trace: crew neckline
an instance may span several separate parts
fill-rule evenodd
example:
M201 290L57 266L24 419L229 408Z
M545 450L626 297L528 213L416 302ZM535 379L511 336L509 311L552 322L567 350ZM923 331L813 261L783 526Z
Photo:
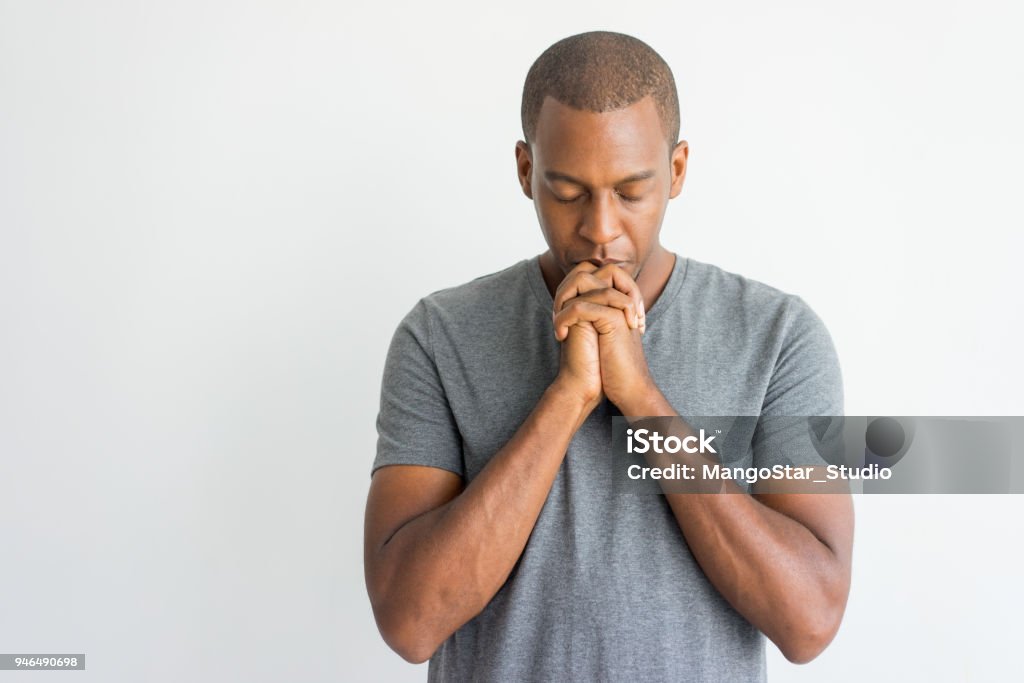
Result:
M668 307L681 289L688 269L689 259L674 252L675 260L672 270L663 290L651 309L646 310L646 318L649 323L659 317L662 311ZM539 261L541 253L531 258L525 260L529 276L528 280L538 302L543 308L550 310L553 306L553 298L547 287Z

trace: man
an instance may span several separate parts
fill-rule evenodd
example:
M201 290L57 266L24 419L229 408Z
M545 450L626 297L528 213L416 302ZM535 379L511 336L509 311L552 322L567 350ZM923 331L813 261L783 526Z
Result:
M378 447L366 510L365 559L367 587L379 629L387 643L409 662L430 661L430 680L763 680L765 634L794 662L810 661L831 641L840 622L849 589L853 518L848 495L673 493L635 497L613 493L607 463L612 416L745 415L841 415L841 376L830 337L821 322L800 298L666 250L658 240L665 209L682 188L689 153L686 141L678 141L679 115L674 79L667 65L647 44L623 34L596 32L569 37L548 48L529 70L523 94L523 139L515 147L521 189L533 202L549 249L538 257L422 299L399 325L387 357L378 422Z

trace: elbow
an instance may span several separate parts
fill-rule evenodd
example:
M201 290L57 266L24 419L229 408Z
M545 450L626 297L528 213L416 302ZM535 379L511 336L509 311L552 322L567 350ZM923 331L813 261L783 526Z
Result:
M437 649L424 642L406 638L391 638L385 637L385 642L400 656L406 661L412 664L421 664L427 662L433 655Z
M414 618L410 609L395 606L373 603L373 610L378 629L384 641L389 647L406 661L413 664L420 664L428 661L436 651L440 643Z
M806 664L812 661L823 651L831 640L823 640L813 637L807 637L803 639L779 645L781 652L788 661L794 664Z
M844 610L843 604L829 606L816 610L812 613L804 612L787 632L786 636L780 638L775 641L785 658L793 664L806 664L818 657L832 641L838 631Z
M848 569L836 568L821 576L818 581L806 584L796 593L791 588L777 613L782 619L773 630L772 639L789 662L796 664L805 664L814 660L828 647L838 632L844 615L850 588L850 575Z

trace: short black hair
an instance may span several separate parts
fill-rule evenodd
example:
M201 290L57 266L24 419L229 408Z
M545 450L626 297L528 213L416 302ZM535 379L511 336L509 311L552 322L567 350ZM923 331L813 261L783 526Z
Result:
M599 112L613 111L627 107L649 95L654 99L671 153L678 140L680 124L678 96L672 72L666 62L649 45L634 37L616 32L592 31L564 38L547 48L531 66L524 85L521 110L522 126L526 142L531 144L536 132L536 125L544 99L548 96L567 106L580 110Z

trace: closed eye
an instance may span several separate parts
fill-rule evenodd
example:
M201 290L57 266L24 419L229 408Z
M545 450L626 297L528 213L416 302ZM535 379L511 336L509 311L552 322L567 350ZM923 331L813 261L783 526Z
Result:
M641 201L643 197L636 197L619 193L617 193L622 200L632 203Z
M562 198L557 196L554 197L559 203L570 204L575 202L585 195L580 194L574 197L567 199Z

